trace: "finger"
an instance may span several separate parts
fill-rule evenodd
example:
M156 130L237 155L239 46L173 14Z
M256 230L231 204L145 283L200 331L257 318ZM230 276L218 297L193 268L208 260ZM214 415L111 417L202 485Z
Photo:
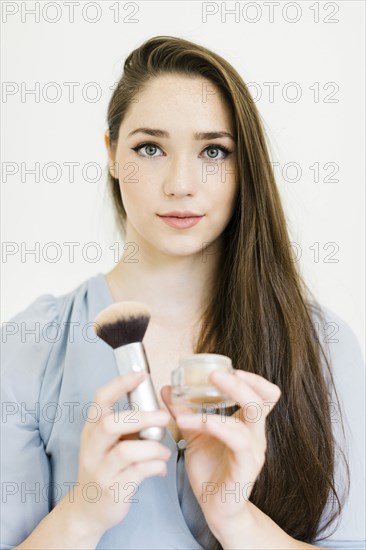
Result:
M236 370L235 373L237 376L245 381L258 393L262 396L264 406L265 406L267 411L266 416L270 413L280 398L282 394L281 390L279 386L270 382L258 374L240 370Z
M171 385L165 385L161 388L160 393L161 397L164 403L167 407L169 411L173 416L175 419L176 413L174 406L171 402Z
M89 448L92 449L94 463L101 461L107 452L116 444L118 440L122 438L126 435L136 434L145 428L156 426L167 426L170 417L168 412L163 410L155 411L143 411L141 410L132 414L130 410L123 413L119 413L117 418L113 413L102 417L91 433L89 439Z
M183 412L190 413L194 412L193 408L187 406L182 404L178 404L172 403L171 385L165 385L161 388L160 393L162 398L169 411L172 415L175 420L177 415L183 413Z
M253 447L254 443L253 435L248 428L243 422L236 422L230 417L225 417L225 421L217 415L208 415L204 423L200 415L197 414L193 415L181 415L177 417L177 423L181 428L203 433L209 433L224 443L231 450L235 453L241 453Z
M149 461L136 463L132 464L127 468L117 477L115 482L119 488L128 499L131 495L131 490L130 483L140 484L145 478L155 476L165 476L167 472L167 465L165 461L161 460L151 460ZM129 500L124 500L124 502L129 502Z
M133 372L116 377L106 384L97 389L93 396L93 403L96 403L102 415L110 413L113 409L113 407L118 400L129 392L135 389L146 377L146 373L142 371L137 373Z
M270 382L263 377L257 374L237 369L235 371L235 375L247 382L262 398L264 400L268 400L273 399L276 401L280 398L281 394L281 390L279 386Z
M257 383L255 391L238 371L234 374L216 371L213 371L210 375L212 382L230 396L242 408L237 411L232 416L237 417L243 415L243 420L254 421L248 415L249 411L249 407L253 408L251 414L257 409L255 420L257 423L260 419L264 419L269 413L271 409L270 404L274 405L279 398L280 390L276 385L272 384L258 375L254 375L263 380L261 384Z
M97 472L97 477L102 480L107 479L111 480L131 465L135 463L144 462L152 460L161 460L165 461L169 459L172 453L169 448L157 441L144 441L119 441L105 456L98 467Z
M214 371L210 376L213 383L224 393L230 396L240 408L231 416L235 418L239 418L245 422L247 421L252 422L252 415L255 414L257 421L265 417L263 413L263 403L259 395L245 382L241 380L234 374L222 372Z

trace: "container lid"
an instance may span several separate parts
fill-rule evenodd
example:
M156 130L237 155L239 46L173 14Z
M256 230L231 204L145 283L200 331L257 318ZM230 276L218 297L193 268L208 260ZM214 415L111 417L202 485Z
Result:
M187 366L192 364L211 365L224 366L228 368L232 368L232 363L230 358L224 355L211 353L203 353L201 354L193 354L183 357L179 361L179 367Z

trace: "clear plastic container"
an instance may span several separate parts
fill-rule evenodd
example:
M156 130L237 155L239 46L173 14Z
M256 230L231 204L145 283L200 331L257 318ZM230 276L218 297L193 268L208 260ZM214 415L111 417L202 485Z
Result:
M179 406L190 409L194 412L221 413L223 409L234 407L237 403L228 396L221 392L219 388L212 384L208 379L210 373L216 369L234 374L231 359L224 355L208 353L203 354L195 354L184 357L179 360L178 368L172 371L171 375L172 395L172 402L175 406Z

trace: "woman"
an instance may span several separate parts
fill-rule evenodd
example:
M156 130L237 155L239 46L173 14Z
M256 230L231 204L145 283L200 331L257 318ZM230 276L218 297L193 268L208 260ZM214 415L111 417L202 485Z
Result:
M316 304L292 261L287 229L258 112L241 77L224 59L203 47L179 38L160 36L148 40L127 57L122 76L110 101L105 139L109 158L109 187L126 252L111 273L96 275L64 296L42 295L7 325L3 382L6 419L4 430L6 446L4 462L5 506L3 515L2 548L56 548L80 548L264 548L362 548L363 542L362 519L355 520L355 509L362 504L362 456L360 408L364 373L360 348L352 331L339 317ZM146 303L153 314L144 341L162 411L155 413L138 412L138 427L127 422L113 422L112 404L126 405L126 394L142 381L133 375L117 377L112 350L101 340L95 341L86 329L101 309L119 300L136 300ZM207 417L178 415L170 401L170 373L182 355L203 352L219 353L231 357L236 374L211 379L238 403L239 409L223 423L217 414ZM167 425L168 431L162 442L139 441L136 433L145 426ZM338 345L322 346L328 321L339 324ZM22 324L41 327L42 338L35 343L21 333ZM196 224L183 228L173 219L187 214L201 217ZM258 404L260 415L254 420L247 403ZM348 443L348 461L340 445ZM90 404L97 404L92 418ZM207 494L207 483L215 489Z

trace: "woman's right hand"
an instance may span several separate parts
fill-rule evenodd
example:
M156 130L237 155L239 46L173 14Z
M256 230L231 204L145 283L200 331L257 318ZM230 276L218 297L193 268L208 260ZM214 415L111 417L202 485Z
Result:
M133 372L116 378L96 391L92 400L100 406L102 413L96 423L87 420L81 434L78 477L77 483L72 490L74 500L72 507L73 522L79 524L81 531L85 525L85 531L103 535L105 531L112 527L124 518L134 500L138 499L138 485L147 477L166 474L167 468L166 463L172 452L164 445L157 441L139 439L138 432L145 428L154 426L165 427L169 420L169 413L163 410L146 412L142 410L132 411L132 409L114 412L112 407L120 398L137 387L145 378Z

